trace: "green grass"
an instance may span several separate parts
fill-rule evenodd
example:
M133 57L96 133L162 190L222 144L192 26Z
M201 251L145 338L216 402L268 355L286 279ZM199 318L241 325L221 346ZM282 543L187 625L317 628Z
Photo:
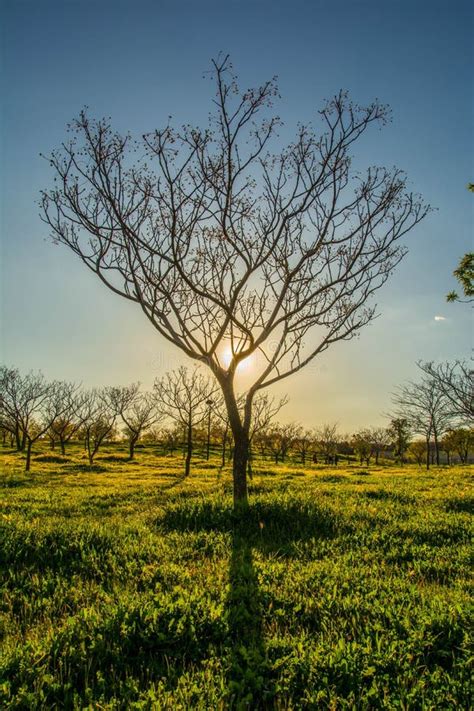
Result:
M127 462L125 450L112 447L100 454L90 471L79 448L71 448L64 459L39 448L28 476L23 473L21 456L7 453L2 479L0 519L1 621L0 708L19 709L469 709L469 586L473 472L467 467L433 469L428 473L415 467L317 467L256 465L249 510L238 517L232 510L230 472L196 464L190 479L182 480L180 457L156 457L153 448L138 449L136 462Z

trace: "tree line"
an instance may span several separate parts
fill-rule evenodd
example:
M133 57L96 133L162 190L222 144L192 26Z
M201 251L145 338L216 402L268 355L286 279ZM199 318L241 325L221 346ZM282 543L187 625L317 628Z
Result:
M196 442L204 443L206 459L218 451L222 468L234 460L235 443L225 401L214 379L207 377L198 367L192 370L181 367L156 379L150 392L143 391L138 382L126 386L85 389L76 383L46 380L41 373L22 374L18 369L1 366L0 371L0 430L3 446L9 445L25 453L25 470L30 471L33 446L40 440L47 440L64 455L69 442L81 440L90 466L104 443L120 439L127 440L130 460L134 459L136 446L140 441L161 445L164 451L172 453L182 447L185 477L189 475ZM287 396L277 400L264 393L255 398L249 430L249 453L246 471L251 478L253 457L269 458L277 464L290 458L303 464L312 463L338 464L339 459L355 459L368 466L372 460L377 464L388 456L402 464L411 461L441 464L440 452L445 452L448 464L456 457L465 464L473 443L472 416L472 374L465 363L459 361L452 364L418 364L423 376L420 381L404 384L393 394L394 410L389 416L389 427L364 427L349 435L341 434L336 424L324 424L318 428L309 429L296 422L282 423L274 420L288 401ZM244 408L245 394L237 402Z

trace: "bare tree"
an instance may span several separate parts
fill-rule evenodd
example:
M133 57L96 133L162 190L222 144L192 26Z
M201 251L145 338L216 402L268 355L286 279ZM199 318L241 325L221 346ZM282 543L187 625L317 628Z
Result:
M283 407L288 403L288 399L286 395L278 399L269 396L267 392L257 394L253 401L252 415L249 433L248 470L248 474L252 479L252 465L253 451L252 446L256 438L258 438L259 434L268 430L273 420Z
M300 455L302 464L305 465L306 463L306 459L309 453L311 448L314 444L316 437L315 431L308 429L301 429L301 430L294 442L294 448L298 453Z
M430 208L406 189L406 178L400 170L371 167L363 174L351 171L351 148L372 124L384 124L389 116L388 108L375 101L365 108L352 103L345 92L337 93L319 113L323 131L301 124L293 143L276 153L270 152L280 121L270 109L278 92L274 80L240 93L227 56L212 62L216 91L209 127L202 129L187 125L178 131L168 125L136 141L114 132L108 120L91 120L84 110L69 128L71 138L48 158L56 179L54 188L42 194L42 217L51 228L54 241L68 246L113 292L137 304L160 334L191 358L210 366L222 390L235 443L233 467L234 502L247 502L247 464L253 400L257 392L300 370L336 341L353 338L377 313L371 297L385 283L406 252L398 241L424 217ZM239 363L255 353L263 363L247 392L243 407L239 407L235 379ZM228 364L223 363L223 350L231 350Z
M82 427L89 464L92 467L95 456L106 439L111 437L114 432L116 418L116 414L112 407L108 398L107 393L104 389L93 389L86 393L81 408Z
M428 376L417 382L412 382L400 387L393 395L392 399L396 407L396 414L402 418L406 418L412 431L423 436L426 442L426 464L428 470L430 463L430 444L432 437L434 441L436 458L436 464L440 464L440 438L452 422L452 417L447 404L447 400L434 378Z
M1 366L0 373L0 410L1 424L2 428L10 433L15 442L17 451L24 451L26 440L26 434L23 428L22 424L27 406L25 401L24 382L22 377L18 369Z
M177 370L168 373L162 378L156 381L154 386L156 399L164 413L183 426L186 433L186 443L185 476L189 476L193 449L193 428L200 424L206 417L208 413L208 400L213 398L217 391L216 385L196 369L189 371L186 367L181 367Z
M442 440L442 449L446 452L448 460L448 464L450 464L450 456L452 451L456 452L462 464L466 464L468 461L470 451L474 443L474 432L473 428L458 428L447 431Z
M294 443L301 433L301 426L296 423L288 423L286 424L277 424L270 428L267 433L267 443L268 447L273 454L276 464L280 461L284 462L287 455Z
M81 413L85 395L79 391L79 385L72 383L62 383L60 388L57 388L54 394L54 401L50 403L52 408L56 407L62 413L53 419L48 433L51 439L53 437L59 441L62 455L65 455L65 448L67 443L71 441L78 433L83 424Z
M379 463L380 454L390 445L390 434L387 428L381 427L372 427L368 430L371 441L373 454L375 457L375 464L378 465Z
M117 387L110 387L106 389L107 397L113 410L122 420L126 428L126 433L129 443L129 457L132 461L134 457L135 447L142 434L148 429L159 422L164 418L164 413L158 412L156 400L150 393L140 393L140 383L135 383L129 386Z
M472 423L474 419L474 370L469 366L467 362L458 360L452 363L442 363L437 365L432 362L417 362L418 367L436 382L439 389L450 404L451 414L465 422Z
M335 462L338 449L338 445L341 439L341 437L338 431L338 426L337 422L332 424L325 424L318 429L316 433L317 444L319 449L323 455L326 463Z
M53 421L62 414L65 405L62 393L66 385L58 382L48 382L41 373L29 373L23 376L15 369L9 369L2 366L0 379L1 393L1 426L8 430L15 436L18 450L26 449L25 470L30 472L32 447L35 442L46 434L50 428Z
M365 461L366 465L369 466L373 451L373 444L371 432L367 429L362 429L355 433L354 434L351 439L351 444L359 459L361 465Z
M413 457L420 467L424 460L426 461L426 442L422 440L414 440L408 447L408 452L409 456Z
M392 444L395 459L401 465L403 465L406 452L410 443L412 433L409 421L404 417L398 417L390 416L391 418L389 426L387 430L389 435L391 446Z

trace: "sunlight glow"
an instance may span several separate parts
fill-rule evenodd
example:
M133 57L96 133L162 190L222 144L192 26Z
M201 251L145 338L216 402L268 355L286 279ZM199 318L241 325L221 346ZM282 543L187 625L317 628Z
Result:
M232 357L232 350L230 344L226 344L223 348L219 356L219 359L223 367L227 368L230 364ZM254 353L239 363L237 370L239 372L248 372L253 366L255 360Z

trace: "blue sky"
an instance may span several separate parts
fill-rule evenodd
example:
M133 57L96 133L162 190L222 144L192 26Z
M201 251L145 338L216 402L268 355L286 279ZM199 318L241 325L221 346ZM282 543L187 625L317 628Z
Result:
M470 355L470 307L445 302L444 295L456 285L451 274L460 256L472 247L474 197L465 187L473 178L473 13L470 1L332 1L324 0L195 2L96 0L2 0L1 126L2 362L25 369L41 369L48 377L81 381L86 385L123 384L139 379L148 388L156 376L181 362L181 357L156 334L135 305L119 299L99 283L69 251L50 243L46 226L39 220L37 202L40 189L52 184L48 164L38 156L58 146L65 136L65 125L86 104L93 115L110 115L116 128L138 134L163 125L171 114L177 123L206 121L213 89L202 76L220 50L230 53L241 84L248 87L278 74L282 98L276 109L286 124L281 133L282 145L290 140L297 121L311 121L326 98L345 87L360 104L377 97L392 106L393 122L354 148L359 165L396 165L407 171L411 187L437 208L406 240L409 253L377 300L381 316L355 340L335 346L309 368L274 391L291 393L284 417L312 424L338 420L343 430L383 422L382 413L389 409L389 392L406 378L416 377L416 359L450 359Z

